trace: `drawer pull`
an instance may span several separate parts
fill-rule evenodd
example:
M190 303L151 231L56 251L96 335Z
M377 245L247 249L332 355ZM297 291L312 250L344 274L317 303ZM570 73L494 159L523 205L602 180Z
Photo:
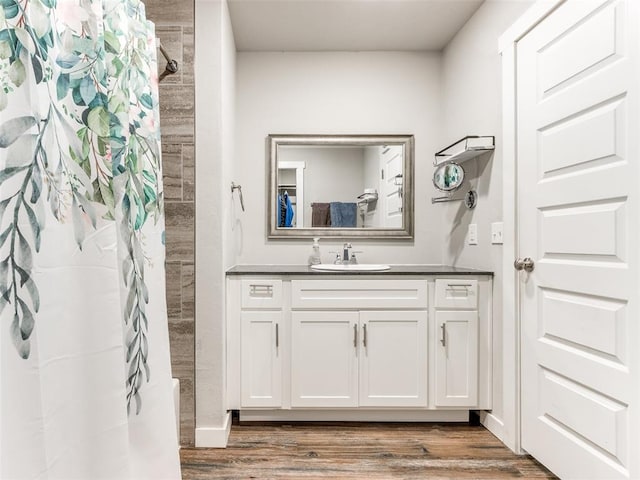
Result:
M357 348L357 334L358 328L356 324L354 324L354 331L353 344L354 348Z
M446 345L446 323L442 323L440 328L442 332L440 341L441 341L442 346L445 347Z
M277 322L275 325L275 345L277 349L279 346L279 325Z
M363 345L366 349L367 345L367 327L365 323L363 326Z
M273 298L273 285L256 284L252 284L249 289L249 293L250 297L261 298Z
M474 285L470 284L448 284L448 287L452 288L459 287L471 287Z

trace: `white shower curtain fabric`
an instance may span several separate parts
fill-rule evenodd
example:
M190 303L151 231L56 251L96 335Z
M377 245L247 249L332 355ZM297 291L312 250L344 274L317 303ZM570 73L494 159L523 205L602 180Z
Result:
M0 479L179 479L180 471L173 404L164 276L164 226L155 33L153 24L145 19L144 4L135 0L0 0Z

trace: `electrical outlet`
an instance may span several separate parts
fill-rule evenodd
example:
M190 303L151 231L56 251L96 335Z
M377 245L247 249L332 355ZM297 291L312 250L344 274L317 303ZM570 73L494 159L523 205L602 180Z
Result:
M478 245L478 235L477 224L470 224L468 227L467 241L468 245Z
M503 222L495 222L491 224L491 244L503 244Z

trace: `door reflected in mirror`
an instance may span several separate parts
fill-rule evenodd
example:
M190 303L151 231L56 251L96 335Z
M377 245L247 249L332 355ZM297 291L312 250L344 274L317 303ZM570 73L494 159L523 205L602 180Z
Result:
M464 181L465 171L459 164L453 163L448 163L439 166L434 172L433 181L435 187L442 191L449 192L455 191L461 187Z
M407 237L412 234L412 221L411 217L413 202L412 180L413 170L413 136L327 136L305 135L279 136L269 135L272 176L270 193L270 237L290 236L357 236L359 231L372 235Z

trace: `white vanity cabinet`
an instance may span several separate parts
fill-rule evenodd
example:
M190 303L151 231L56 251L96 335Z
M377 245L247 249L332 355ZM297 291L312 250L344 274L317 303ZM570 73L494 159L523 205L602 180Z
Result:
M426 279L347 279L339 277L329 281L325 279L291 279L292 356L291 367L291 407L427 407L427 352L428 292Z
M354 407L358 405L358 362L356 340L358 325L358 312L294 311L291 315L291 407Z
M280 337L283 320L282 305L282 281L278 279L251 279L240 281L241 304L240 319L240 380L241 406L246 407L268 407L277 408L282 405L282 349Z
M359 343L359 405L366 407L427 407L428 371L427 353L428 349L428 315L426 311L384 310L386 311L360 311L360 322L362 339Z
M478 355L478 284L477 280L461 279L435 279L435 323L438 329L438 335L434 347L436 353L435 360L436 383L435 388L435 406L472 407L478 405L478 376L479 372Z
M427 311L403 311L292 311L291 407L427 407Z
M229 410L240 410L256 419L269 420L302 419L459 420L466 409L491 409L491 275L391 275L282 274L277 276L228 275L227 281L227 405Z
M282 311L242 311L241 316L241 389L242 405L248 407L281 407L282 398L282 373L281 348L279 340Z

